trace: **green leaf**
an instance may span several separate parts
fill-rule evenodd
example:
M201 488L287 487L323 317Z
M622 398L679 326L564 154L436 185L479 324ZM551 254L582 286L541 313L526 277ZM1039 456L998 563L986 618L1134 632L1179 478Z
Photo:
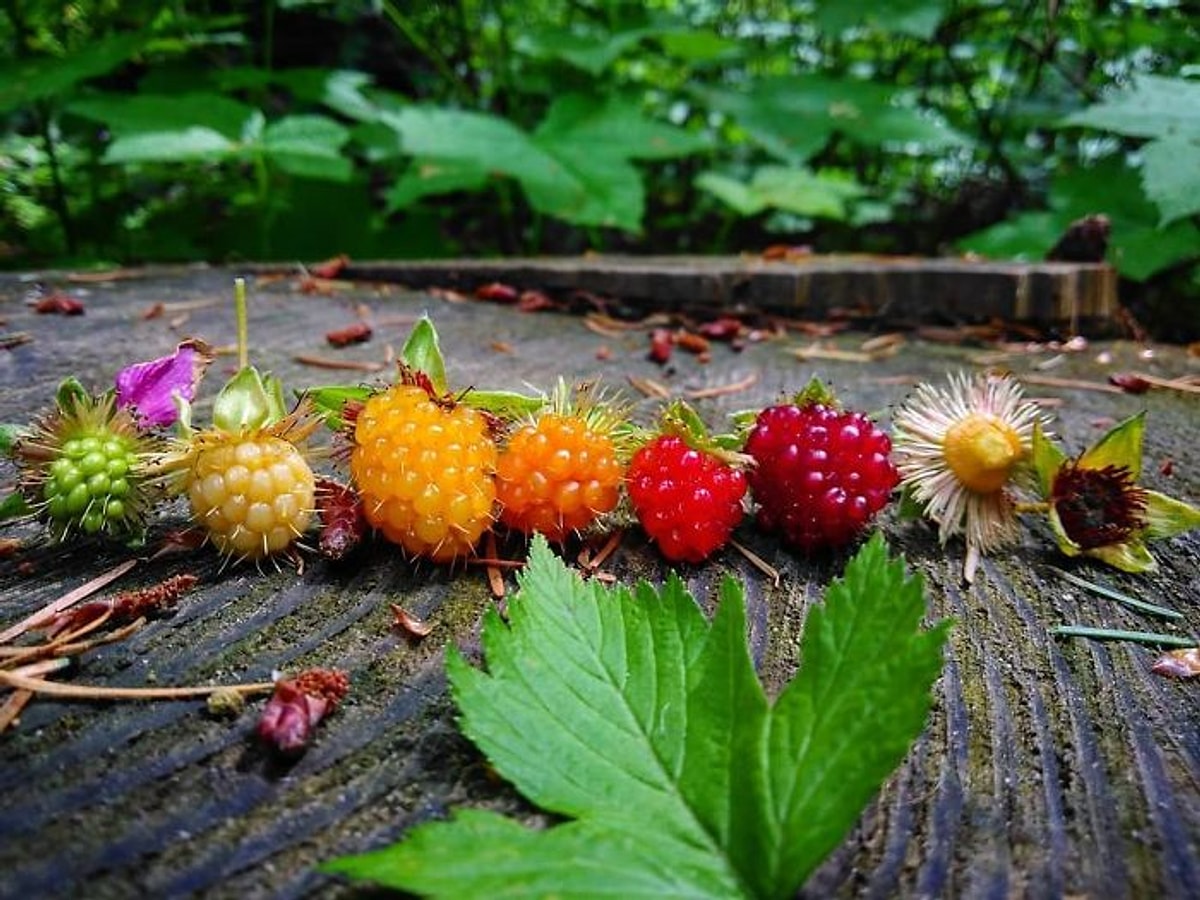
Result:
M1110 466L1126 467L1129 471L1131 478L1135 481L1140 476L1142 467L1142 447L1146 413L1142 411L1116 424L1080 456L1078 463L1083 468L1101 469Z
M772 709L754 673L746 641L746 617L740 585L726 578L711 626L674 575L658 591L643 582L633 590L583 581L552 554L543 538L535 537L507 625L493 610L485 614L482 639L488 670L477 670L451 649L447 669L464 730L526 797L569 822L533 830L485 812L461 812L450 821L418 826L399 845L330 863L328 870L436 896L790 897L846 832L923 726L930 703L930 688L940 669L945 626L920 631L925 604L921 579L906 577L902 560L889 560L882 537L876 534L829 589L824 607L810 610L802 644L803 667Z
M100 39L61 57L39 57L34 59L9 62L0 67L0 113L43 99L66 93L81 82L107 74L137 55L149 38L144 33L128 33Z
M0 521L32 514L33 510L29 505L24 495L17 490L8 494L0 503Z
M711 31L687 28L676 31L668 31L659 35L658 39L664 52L668 55L694 65L731 61L745 55L745 47L738 41L723 37Z
M495 390L476 390L472 389L462 398L461 403L466 406L487 412L505 419L515 419L534 414L548 403L545 397L526 395L511 391Z
M11 456L17 443L26 434L28 430L26 426L13 423L0 423L0 455L7 456Z
M283 118L266 126L262 140L264 149L270 159L283 170L294 175L344 182L349 181L353 172L352 162L339 151L349 138L348 129L329 118L312 115L297 115Z
M1160 138L1175 136L1200 137L1200 81L1144 74L1134 77L1131 87L1113 93L1101 101L1066 118L1062 124L1089 127L1135 137Z
M161 95L143 94L102 94L72 102L67 108L71 113L105 124L116 138L186 132L194 129L217 134L232 143L242 141L247 123L255 112L254 108L219 94L196 92L184 94Z
M228 156L236 150L236 145L224 136L210 128L200 127L190 127L181 130L134 134L126 137L118 137L108 147L103 158L104 162L112 164L155 162L170 163L188 161L216 161Z
M764 166L756 171L750 183L744 184L715 172L701 173L696 180L697 187L709 191L744 216L752 216L770 207L804 215L844 220L848 215L847 203L865 194L865 189L852 179L832 174L812 172L806 169L775 166Z
M1040 494L1043 499L1048 499L1052 493L1054 479L1067 459L1067 455L1064 450L1046 436L1040 422L1035 422L1031 445L1032 465L1037 478Z
M823 147L837 132L864 146L907 152L928 152L971 142L953 129L937 114L911 106L904 94L892 87L860 79L811 74L760 79L744 91L698 88L693 91L711 107L732 116L758 144L780 159L794 165L802 163Z
M401 361L414 370L424 373L439 393L444 393L448 390L445 371L444 360L436 330L428 316L422 316L415 324L400 354Z
M331 385L308 388L298 394L308 400L317 414L321 416L328 428L339 431L345 424L343 417L344 408L347 402L365 402L373 392L372 388L362 385Z
M487 183L489 175L487 169L474 161L456 160L414 160L412 164L387 192L385 199L388 213L408 207L425 196L479 190Z
M1154 491L1146 490L1147 501L1146 514L1147 524L1144 536L1149 540L1169 538L1200 527L1200 509L1179 500Z
M662 29L652 26L647 26L609 33L575 31L559 28L523 29L514 43L514 49L518 52L538 59L560 59L592 75L599 75L622 55L648 37L657 33Z
M1132 539L1124 543L1105 545L1081 551L1082 555L1096 559L1122 571L1137 574L1157 571L1158 564L1145 545L1140 540Z
M623 159L670 159L693 154L707 149L712 143L706 136L648 118L643 114L641 101L614 95L599 102L596 97L582 94L566 94L555 99L533 136L539 146L559 156L600 155Z
M1200 213L1200 137L1172 136L1153 141L1142 148L1142 179L1146 194L1158 207L1161 214L1160 225L1166 225L1175 220Z
M816 23L825 31L837 34L855 27L864 26L888 32L907 34L923 39L932 38L945 14L947 3L943 0L892 0L885 4L858 3L845 0L822 0L817 4Z

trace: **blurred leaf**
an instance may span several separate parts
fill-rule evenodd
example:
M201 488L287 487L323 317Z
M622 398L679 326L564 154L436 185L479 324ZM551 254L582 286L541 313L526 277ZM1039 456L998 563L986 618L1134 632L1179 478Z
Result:
M1149 75L1138 75L1130 88L1113 93L1104 100L1066 118L1062 124L1084 126L1135 137L1164 138L1174 136L1200 137L1200 81Z
M720 61L729 61L745 54L745 48L740 42L723 37L709 30L694 30L689 28L676 31L666 31L657 36L664 53L688 63L699 64Z
M641 101L612 95L601 103L594 97L580 94L568 94L555 99L543 120L533 135L538 145L560 155L597 154L626 159L665 159L688 155L708 148L712 142L704 135L687 131L670 124L647 118L643 113Z
M386 211L390 213L409 206L426 196L453 193L459 191L475 191L483 188L488 179L488 172L475 161L451 160L415 160L385 194Z
M294 175L344 182L350 180L353 168L350 159L340 154L340 150L350 136L347 128L329 118L313 115L298 115L283 118L267 126L263 135L263 146L270 159L283 170Z
M514 49L518 52L538 59L560 59L592 75L599 75L622 55L648 37L662 30L654 25L607 34L599 33L588 33L560 28L536 28L523 30L514 43Z
M99 94L70 103L67 108L71 113L102 123L117 137L145 134L181 132L191 129L202 129L217 133L232 142L242 141L246 124L255 112L254 108L219 94L198 92L174 95L134 94Z
M744 92L701 88L695 92L712 107L733 117L764 149L783 160L796 164L804 161L822 148L835 133L840 133L865 146L908 152L926 152L950 146L970 144L969 139L950 128L940 116L929 110L919 110L901 105L901 94L891 87L859 79L813 75L762 78Z
M107 149L103 157L104 162L114 164L148 162L173 162L218 160L227 156L236 149L236 145L221 134L210 128L202 127L192 127L174 131L166 131L147 133L137 133L115 139Z
M750 183L746 184L715 172L703 172L696 180L697 187L709 191L744 216L752 216L770 207L802 215L817 216L839 220L847 218L847 202L864 195L865 189L858 183L848 178L813 172L807 169L765 166L756 171Z
M945 14L947 4L945 0L891 0L887 4L851 2L847 0L821 0L816 4L815 19L818 27L831 34L839 34L849 29L862 25L883 31L901 33L924 39L932 38Z
M27 105L37 100L65 93L81 82L106 74L136 56L149 38L146 34L139 32L116 35L100 39L61 57L39 57L31 60L13 61L0 65L0 112Z
M1180 136L1173 136L1153 141L1142 148L1142 181L1147 196L1156 203L1161 214L1160 225L1166 225L1175 220L1200 213L1200 139Z
M1123 276L1139 281L1186 260L1200 258L1200 232L1191 222L1179 221L1160 229L1158 209L1145 197L1137 172L1116 158L1108 158L1092 166L1061 170L1050 187L1050 211L1025 213L959 240L958 245L962 248L997 258L1021 256L1036 259L1043 258L1072 221L1087 215L1103 212L1111 221L1110 258Z

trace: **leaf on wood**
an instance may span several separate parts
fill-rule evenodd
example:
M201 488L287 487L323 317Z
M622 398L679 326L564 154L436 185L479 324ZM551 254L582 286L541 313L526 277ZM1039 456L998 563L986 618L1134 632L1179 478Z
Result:
M397 604L391 604L390 608L394 618L393 625L412 637L423 638L433 630L431 625L407 612L404 608Z
M906 576L902 561L889 559L882 537L874 537L826 592L825 603L809 612L803 638L801 671L772 705L757 678L748 651L742 589L731 577L723 582L716 614L710 624L677 576L658 590L644 582L632 589L580 580L536 537L506 624L494 610L485 616L482 639L488 669L475 669L455 650L448 652L447 669L464 731L486 753L496 770L536 804L568 821L539 831L483 810L462 811L449 821L421 825L397 846L332 862L325 868L392 887L438 896L538 895L789 897L841 840L925 724L932 683L940 672L945 626L921 631L925 602L921 579Z

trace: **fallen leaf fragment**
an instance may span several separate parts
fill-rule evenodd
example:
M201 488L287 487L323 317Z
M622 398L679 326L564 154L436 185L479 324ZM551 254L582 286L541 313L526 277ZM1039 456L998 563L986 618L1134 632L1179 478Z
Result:
M1194 647L1170 651L1160 656L1151 667L1151 671L1162 676L1182 679L1195 677L1200 674L1200 647Z
M493 302L508 304L517 303L520 297L520 293L515 287L499 282L493 282L476 287L474 294L477 299Z
M329 344L335 347L343 347L368 341L372 337L373 331L370 325L364 322L359 322L343 328L331 331L326 334L326 339Z
M1148 391L1151 386L1149 382L1142 378L1132 373L1115 373L1108 376L1109 383L1120 388L1127 393L1134 394L1142 394Z
M56 292L48 295L36 301L33 305L34 311L39 314L53 314L69 316L83 315L85 311L84 303L65 294Z
M411 614L398 604L391 604L390 606L394 619L393 625L408 635L420 639L431 633L433 626Z
M350 262L350 257L345 254L340 254L323 262L317 264L309 268L309 272L318 279L333 279L338 277Z

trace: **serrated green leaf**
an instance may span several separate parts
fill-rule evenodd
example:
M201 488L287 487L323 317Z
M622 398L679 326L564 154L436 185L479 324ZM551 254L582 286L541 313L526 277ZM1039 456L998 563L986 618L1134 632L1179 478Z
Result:
M1146 74L1134 77L1131 87L1114 92L1101 101L1067 117L1062 124L1090 127L1135 137L1162 138L1173 136L1200 137L1200 81Z
M391 187L385 195L386 209L389 213L409 206L426 196L479 190L487 183L489 176L487 169L474 161L456 160L414 160L412 164Z
M1142 180L1146 194L1158 207L1161 214L1159 225L1166 225L1176 220L1200 213L1200 137L1172 136L1150 142L1142 148Z
M925 605L921 579L906 577L902 561L889 559L881 536L875 535L828 592L825 607L810 611L802 643L803 667L772 710L754 673L746 641L746 619L740 584L726 578L711 626L674 575L659 592L644 583L632 590L583 581L552 554L543 538L536 536L506 623L492 610L485 615L482 638L487 670L475 669L452 649L446 665L463 727L501 773L534 803L574 821L534 831L487 813L460 813L452 821L420 826L397 846L333 862L327 869L434 896L790 897L822 857L840 840L922 727L941 660L945 626L920 631Z

